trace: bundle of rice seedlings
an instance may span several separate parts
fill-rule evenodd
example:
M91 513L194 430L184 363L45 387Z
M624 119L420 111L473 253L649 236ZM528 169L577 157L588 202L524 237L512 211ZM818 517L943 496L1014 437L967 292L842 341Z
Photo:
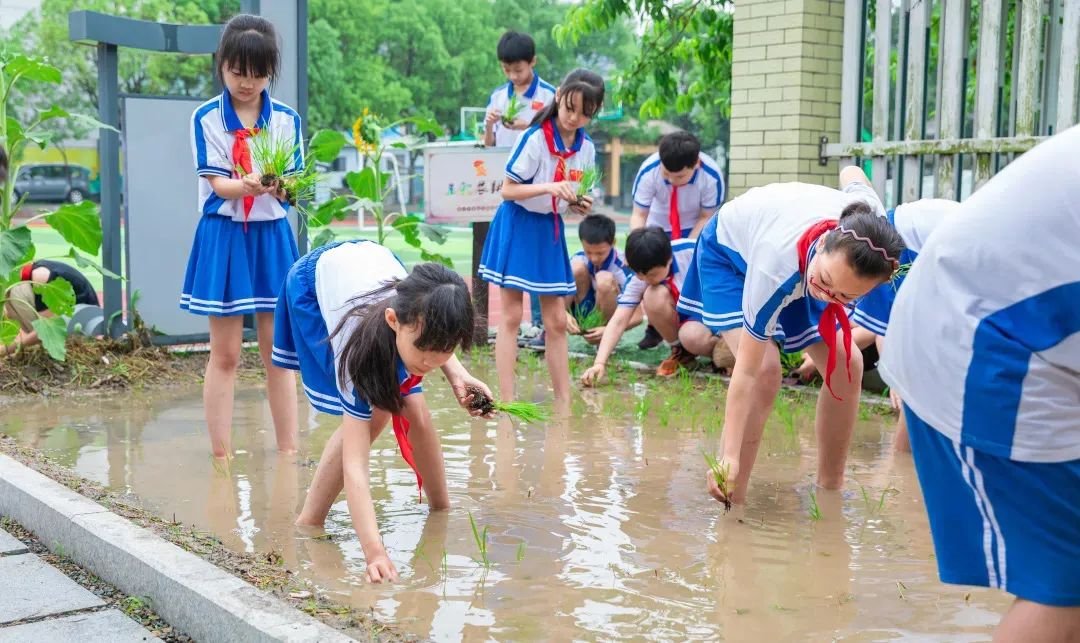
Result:
M270 129L263 129L249 139L249 143L253 164L261 170L261 184L265 187L271 187L277 184L284 193L287 201L293 206L313 199L319 178L314 165L309 164L298 172L293 169L294 159L300 149L290 140L284 140L271 134Z
M587 168L583 171L578 185L576 205L582 205L585 196L591 196L594 189L600 185L603 177L602 171L595 165Z
M721 467L714 456L702 450L701 452L714 476L718 486L725 497L723 503L725 507L725 511L730 511L732 507L732 503L730 499L734 486L733 482L729 484L728 477L728 471L726 467Z
M547 421L550 416L544 408L537 404L529 402L508 402L494 401L477 387L469 386L466 391L472 396L468 406L470 411L481 411L484 415L497 411L527 423L537 423Z
M603 313L597 306L593 306L591 310L586 314L582 314L580 307L575 306L573 310L573 314L578 326L579 334L583 334L590 330L604 325Z
M511 126L524 108L523 104L515 93L510 97L501 119L502 123L507 126Z

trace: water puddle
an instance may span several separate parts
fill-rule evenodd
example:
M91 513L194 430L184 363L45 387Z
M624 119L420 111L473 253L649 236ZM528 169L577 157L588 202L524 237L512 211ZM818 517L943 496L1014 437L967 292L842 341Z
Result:
M986 640L1009 601L1002 593L939 584L932 545L911 458L891 454L892 417L863 416L851 452L849 484L844 493L810 492L815 456L810 404L781 403L767 428L749 504L728 514L704 493L702 449L717 450L723 392L677 380L662 385L633 381L581 395L571 420L522 428L505 421L471 420L457 409L443 380L432 376L427 395L442 436L453 509L430 514L417 500L414 477L398 455L391 431L384 431L372 454L372 487L386 547L403 579L394 586L365 585L363 556L342 497L331 512L325 540L299 533L292 524L322 448L337 422L301 406L303 455L277 456L269 411L259 388L238 388L233 443L238 452L229 472L216 470L208 453L199 388L79 402L60 400L6 407L1 430L80 473L115 490L134 493L159 514L211 531L232 549L281 555L286 565L345 602L368 610L405 631L439 640L626 639L673 640ZM473 536L469 515L488 535L486 567Z

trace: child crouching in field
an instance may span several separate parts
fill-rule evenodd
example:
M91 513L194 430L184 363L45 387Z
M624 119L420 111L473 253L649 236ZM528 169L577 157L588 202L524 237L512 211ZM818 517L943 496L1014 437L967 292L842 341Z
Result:
M605 215L592 214L585 217L579 225L579 236L583 250L576 253L571 259L571 265L578 293L571 299L567 331L571 334L581 334L588 343L596 345L600 343L606 325L615 313L619 296L632 274L615 247L615 222ZM636 326L641 320L641 309L637 307L626 328ZM582 321L589 322L583 328Z

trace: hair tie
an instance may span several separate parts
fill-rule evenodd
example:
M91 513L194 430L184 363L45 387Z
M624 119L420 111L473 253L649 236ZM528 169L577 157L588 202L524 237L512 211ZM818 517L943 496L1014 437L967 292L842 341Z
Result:
M837 226L837 230L842 234L849 234L854 238L865 243L873 250L878 252L891 264L897 264L898 260L890 256L884 248L878 246L868 237L862 236L852 229L841 226Z

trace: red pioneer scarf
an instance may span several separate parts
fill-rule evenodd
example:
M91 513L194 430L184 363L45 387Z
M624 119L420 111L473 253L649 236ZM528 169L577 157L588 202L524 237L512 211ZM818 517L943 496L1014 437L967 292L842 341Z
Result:
M412 446L408 439L410 423L403 415L394 415L392 421L393 431L403 458L413 470L417 478L418 490L422 494L422 477L416 466ZM415 386L421 382L422 376L411 375L400 385L400 392L403 397Z
M251 154L247 139L255 135L259 132L258 128L243 128L236 131L232 149L233 163L246 173L251 173L253 170ZM247 223L250 212L253 206L254 196L246 194L243 198L244 218L244 231L247 232ZM233 171L237 174L237 178L242 178L236 170Z
M549 119L543 122L542 128L549 153L558 158L554 174L553 181L557 183L563 181L568 180L568 173L566 164L566 160L572 157L576 154L576 150L572 149L558 151L555 139L556 133L554 129L554 119ZM552 195L552 208L554 217L555 231L555 239L558 240L559 236L559 212L557 203L558 199Z
M677 194L678 186L671 185L671 194L669 214L669 221L671 228L671 240L677 240L681 238L681 227L680 216L678 208L678 199Z
M20 274L20 281L32 281L33 263L28 263L22 267Z
M846 362L849 384L851 380L850 363L852 342L851 337L851 327L846 310L840 303L828 302L819 320L818 331L829 350L824 378L826 386L833 397L838 400L842 399L834 393L831 386L831 377L836 365L836 327L838 323L841 327L846 355ZM809 248L823 235L837 227L837 221L825 220L812 225L802 234L797 243L800 273L808 280L807 271L807 257ZM805 296L810 296L809 291Z

